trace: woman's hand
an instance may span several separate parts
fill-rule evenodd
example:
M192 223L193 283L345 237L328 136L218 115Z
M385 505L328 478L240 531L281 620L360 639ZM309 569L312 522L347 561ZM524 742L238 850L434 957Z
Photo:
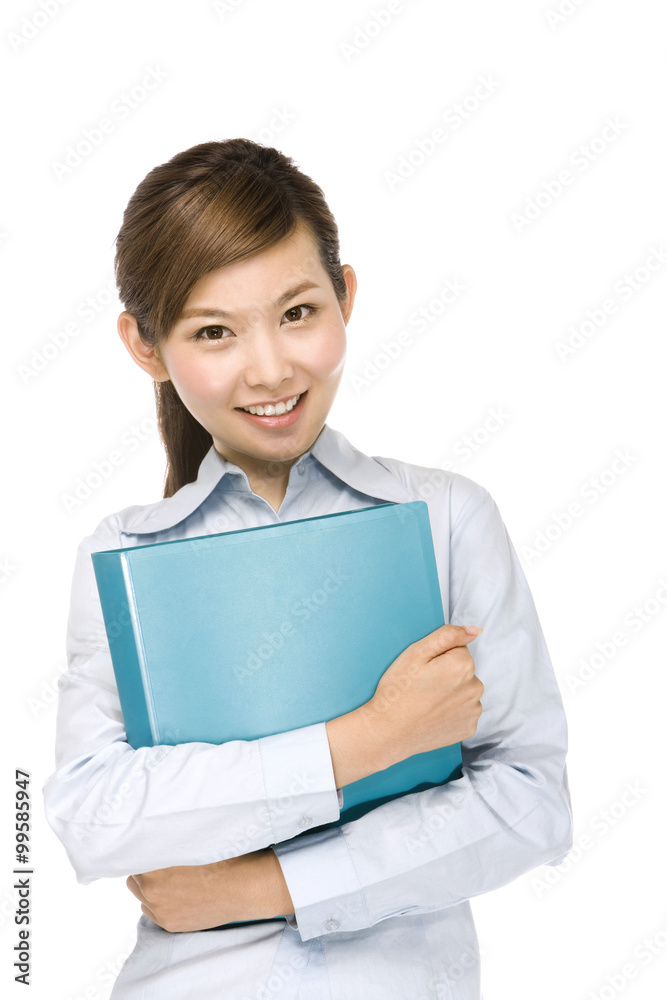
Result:
M407 647L388 668L380 679L374 696L366 705L373 729L378 733L384 732L392 746L392 755L399 761L414 754L429 751L474 737L482 710L481 697L485 687L475 673L475 663L467 646L476 636L462 626L444 625Z
M443 625L406 648L387 669L379 681L374 696L362 706L326 723L336 784L340 788L418 753L429 751L471 738L475 733L482 709L481 700L484 686L475 673L475 664L467 646L482 629L468 631L468 626Z
M294 907L278 859L272 850L265 849L246 855L201 866L180 866L156 870L128 877L126 885L141 903L142 912L157 925L170 932L189 932L218 926L235 921L275 917L293 913Z

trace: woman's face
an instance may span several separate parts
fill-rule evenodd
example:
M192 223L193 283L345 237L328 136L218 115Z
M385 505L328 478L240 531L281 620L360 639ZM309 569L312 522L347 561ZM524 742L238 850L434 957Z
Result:
M343 267L348 293L343 304L338 301L330 279L320 261L316 243L309 230L300 224L294 234L266 251L204 275L193 287L179 319L157 349L153 377L159 380L170 379L186 408L212 435L215 448L223 456L256 476L284 475L294 461L311 447L324 425L342 377L346 350L346 325L350 316L356 288L355 272L348 264ZM278 416L252 415L242 407L276 404L299 396L295 409Z

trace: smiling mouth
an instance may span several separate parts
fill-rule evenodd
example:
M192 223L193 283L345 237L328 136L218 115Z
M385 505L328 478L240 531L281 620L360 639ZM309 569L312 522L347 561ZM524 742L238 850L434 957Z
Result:
M305 395L307 391L293 396L284 400L273 403L261 404L245 407L236 407L237 410L261 416L279 416L292 411Z

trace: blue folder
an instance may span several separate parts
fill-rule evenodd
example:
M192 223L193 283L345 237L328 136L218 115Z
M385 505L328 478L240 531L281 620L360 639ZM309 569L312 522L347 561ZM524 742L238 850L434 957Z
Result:
M355 510L203 536L91 553L128 740L133 748L194 742L218 744L232 740L251 740L335 718L370 700L384 671L407 646L445 624L427 507L423 500L404 503L384 503ZM387 800L461 776L461 746L457 743L406 760L344 787L342 813L335 825L352 820Z

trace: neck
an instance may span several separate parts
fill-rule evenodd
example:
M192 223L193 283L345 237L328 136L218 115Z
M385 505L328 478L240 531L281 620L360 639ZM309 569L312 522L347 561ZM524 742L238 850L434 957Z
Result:
M291 468L300 456L292 457L284 460L278 459L265 460L244 454L239 454L226 448L220 448L216 443L216 449L220 455L228 461L236 465L246 473L252 491L267 500L277 511L286 493Z
M255 494L267 500L277 513L286 494L289 478L289 467L284 474L280 475L273 474L267 477L259 475L252 471L244 470L248 476L249 483L252 490Z

